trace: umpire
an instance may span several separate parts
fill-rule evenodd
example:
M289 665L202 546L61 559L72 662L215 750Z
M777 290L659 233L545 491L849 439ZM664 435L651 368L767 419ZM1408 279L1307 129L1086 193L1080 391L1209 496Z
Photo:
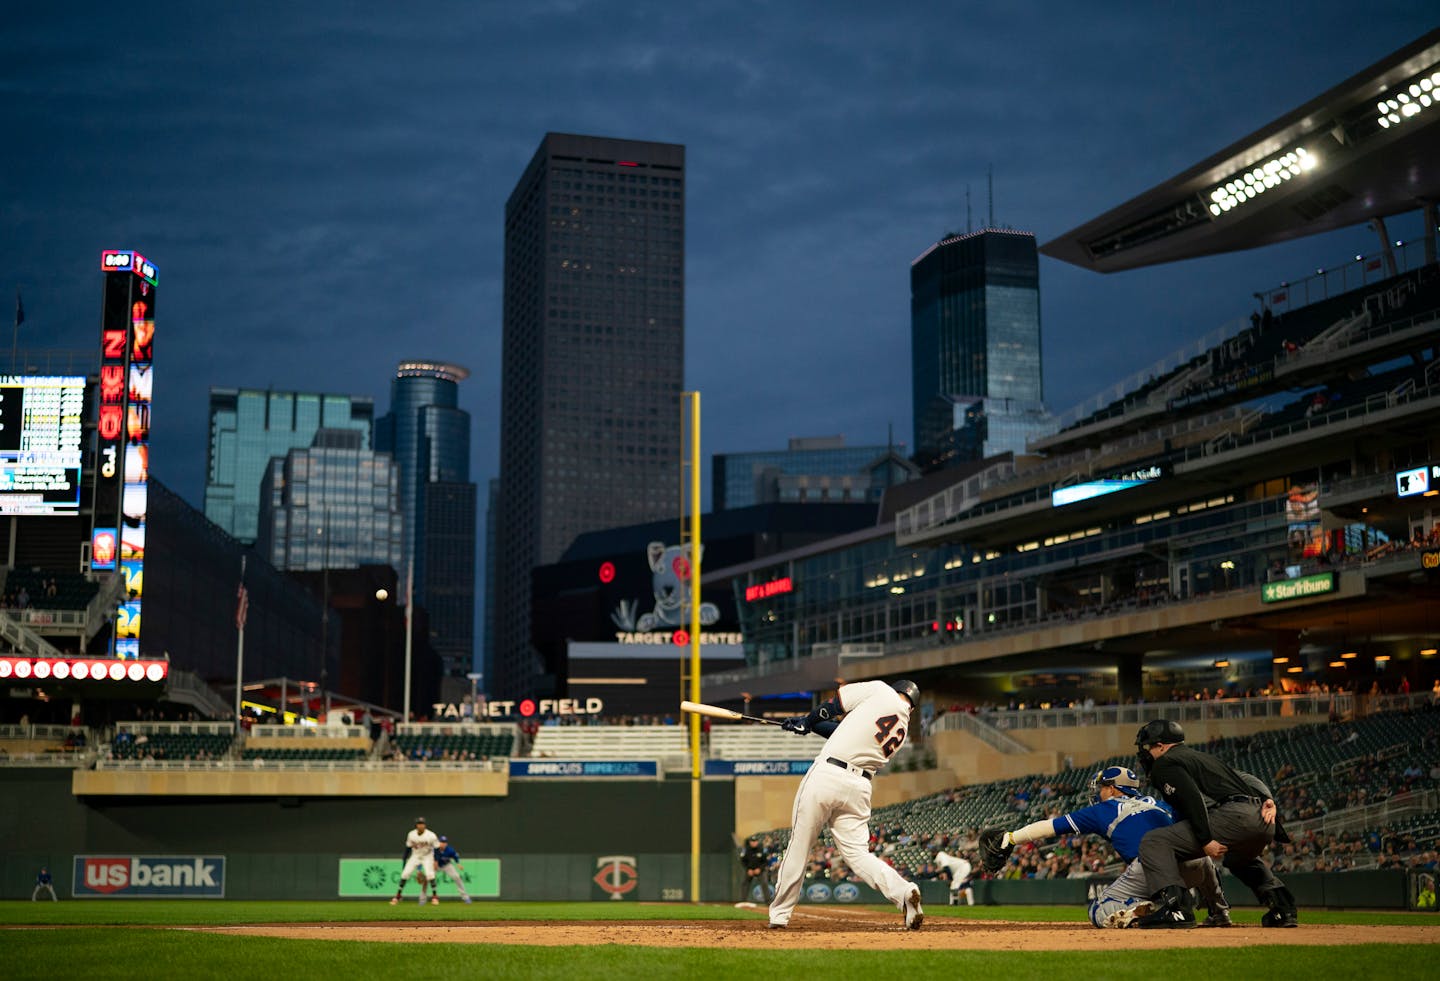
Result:
M1140 842L1139 857L1155 909L1150 914L1137 918L1134 925L1143 928L1182 928L1194 926L1193 902L1181 874L1180 863L1205 855L1225 865L1268 909L1261 922L1264 927L1297 927L1298 921L1294 898L1261 857L1277 836L1276 806L1261 782L1253 782L1214 757L1184 745L1184 731L1174 720L1156 719L1143 725L1136 736L1137 759L1175 813L1175 824L1148 832Z

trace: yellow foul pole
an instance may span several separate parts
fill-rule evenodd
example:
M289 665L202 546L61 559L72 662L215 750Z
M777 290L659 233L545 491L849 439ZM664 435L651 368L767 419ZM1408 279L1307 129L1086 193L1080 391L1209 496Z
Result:
M700 392L685 393L690 401L690 500L689 504L691 560L690 624L689 629L690 649L689 700L700 703L701 573L702 541L701 536L700 409ZM701 755L701 716L691 713L689 717L692 767L691 820L691 901L697 903L701 901L700 857L701 778L703 770Z

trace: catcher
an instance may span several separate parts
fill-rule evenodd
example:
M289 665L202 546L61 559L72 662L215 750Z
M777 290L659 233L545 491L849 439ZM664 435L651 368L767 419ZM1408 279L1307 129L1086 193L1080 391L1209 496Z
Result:
M1010 833L994 827L982 831L978 842L983 869L994 874L1004 868L1016 844L1049 839L1064 834L1096 834L1108 840L1127 864L1121 875L1090 903L1089 919L1098 928L1125 928L1154 909L1138 857L1141 838L1152 829L1170 826L1175 821L1168 806L1140 793L1140 780L1131 769L1113 765L1096 773L1090 784L1092 805L1059 817L1035 822ZM1183 863L1182 872L1186 885L1199 889L1209 912L1204 927L1233 926L1214 864L1206 857Z

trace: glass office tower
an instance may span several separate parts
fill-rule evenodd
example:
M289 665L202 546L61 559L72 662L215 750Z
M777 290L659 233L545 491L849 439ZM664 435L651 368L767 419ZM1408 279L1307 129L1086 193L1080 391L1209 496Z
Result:
M519 180L506 204L500 475L495 573L493 692L503 697L541 692L553 667L541 664L530 637L531 569L557 560L579 533L679 516L680 397L684 362L684 147L678 145L548 133Z
M878 501L886 488L909 479L914 470L902 461L889 460L896 448L884 445L846 446L843 436L790 438L787 449L712 455L712 510L717 511L775 502L833 502Z
M471 670L474 656L476 490L470 479L470 416L458 406L458 386L470 373L458 365L433 361L402 361L392 382L390 411L376 422L376 447L392 454L399 473L399 497L404 523L400 564L397 568L402 582L413 563L414 601L429 611L432 646L442 657L446 679L462 678ZM459 691L451 684L444 691Z
M953 452L956 420L975 419L974 400L982 400L985 425L975 443L984 457L1006 451L1025 452L1025 442L1046 428L1042 379L1038 263L1035 236L1025 232L988 228L971 234L947 236L912 262L912 392L917 460L932 463L946 446ZM954 412L958 398L967 404Z
M283 457L292 449L309 448L320 428L352 430L361 434L361 449L370 449L374 412L373 399L348 395L223 388L210 389L210 434L204 502L204 515L239 541L252 545L258 538L261 485L271 458Z
M399 505L399 476L391 456L364 448L358 431L321 429L310 448L290 451L286 456L272 458L264 476L257 549L274 567L289 571L316 571L374 564L403 569L401 554L403 521Z

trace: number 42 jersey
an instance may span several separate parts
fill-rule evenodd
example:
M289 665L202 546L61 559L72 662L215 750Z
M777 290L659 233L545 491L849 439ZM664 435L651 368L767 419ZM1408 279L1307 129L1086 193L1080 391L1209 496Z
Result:
M839 688L838 698L845 713L817 757L820 762L835 758L873 772L883 766L904 743L909 733L912 706L907 698L885 682L877 681L851 682Z

